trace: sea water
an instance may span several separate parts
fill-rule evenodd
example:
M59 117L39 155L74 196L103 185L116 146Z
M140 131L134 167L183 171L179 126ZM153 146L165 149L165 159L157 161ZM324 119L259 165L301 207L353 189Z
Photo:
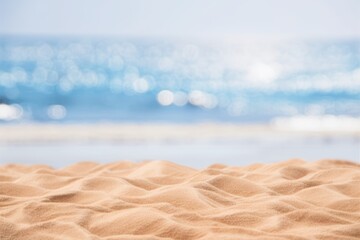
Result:
M86 122L198 122L210 121L215 122L267 123L279 118L292 118L307 116L324 116L354 118L360 118L360 40L254 41L232 40L212 42L206 41L193 41L119 38L114 39L6 36L0 36L0 122L57 122L61 123Z

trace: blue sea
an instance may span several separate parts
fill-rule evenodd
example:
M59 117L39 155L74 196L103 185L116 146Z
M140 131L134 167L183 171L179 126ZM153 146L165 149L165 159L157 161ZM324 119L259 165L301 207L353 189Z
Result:
M0 122L58 122L62 123L85 122L172 122L180 123L195 122L215 122L266 123L280 117L313 116L346 116L356 118L360 117L360 40L257 41L243 40L209 41L201 40L195 41L117 38L89 38L10 36L0 36Z

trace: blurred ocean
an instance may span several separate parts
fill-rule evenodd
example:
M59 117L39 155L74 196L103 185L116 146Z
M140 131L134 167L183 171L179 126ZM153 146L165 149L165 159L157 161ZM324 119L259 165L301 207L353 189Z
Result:
M60 122L64 123L83 122L211 122L267 123L280 118L298 119L325 116L329 119L340 118L349 121L360 117L360 41L356 40L320 41L234 41L214 42L162 40L112 39L52 38L0 36L0 122Z

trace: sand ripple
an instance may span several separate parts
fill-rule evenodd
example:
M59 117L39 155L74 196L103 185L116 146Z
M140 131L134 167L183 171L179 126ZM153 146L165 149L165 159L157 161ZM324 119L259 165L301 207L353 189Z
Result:
M299 160L289 161L271 164L255 164L244 167L232 167L216 164L202 170L197 170L165 161L151 161L136 163L126 161L108 164L98 164L84 161L62 169L53 169L44 165L28 166L12 164L0 167L0 235L2 240L19 239L103 239L111 240L120 239L297 239L360 239L360 165L351 162L331 160L321 161L311 163Z

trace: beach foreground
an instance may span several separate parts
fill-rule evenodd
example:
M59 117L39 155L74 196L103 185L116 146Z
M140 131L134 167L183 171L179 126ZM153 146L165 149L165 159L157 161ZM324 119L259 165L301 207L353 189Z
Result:
M291 160L283 162L268 164L255 164L243 167L235 167L216 164L201 170L194 169L164 161L148 161L137 163L124 161L108 164L99 164L91 162L81 162L62 169L56 169L43 165L28 166L15 164L0 166L0 239L167 239L360 239L360 165L352 162L333 160L323 160L315 162L308 162L300 160Z

